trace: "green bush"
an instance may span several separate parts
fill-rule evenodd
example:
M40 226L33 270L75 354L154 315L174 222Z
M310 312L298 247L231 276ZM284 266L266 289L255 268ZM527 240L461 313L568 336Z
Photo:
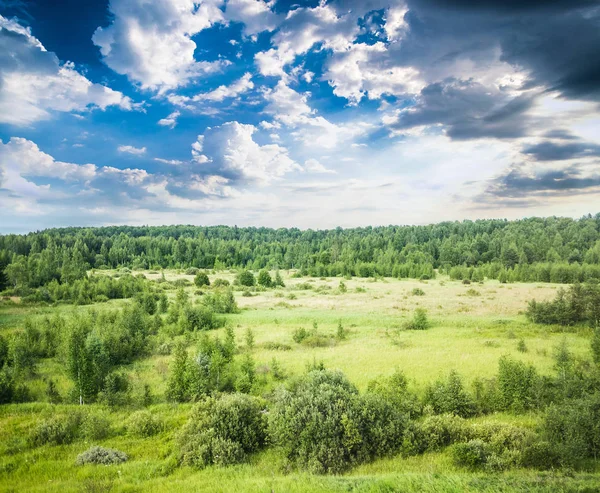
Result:
M532 365L528 365L520 361L516 361L506 357L502 357L499 361L499 370L497 379L499 396L499 404L502 409L520 412L531 409L537 405L535 394L539 378L535 369Z
M479 439L475 439L464 443L458 443L452 446L450 454L452 461L454 465L471 469L475 469L484 465L488 459L489 451L485 443Z
M56 416L42 421L37 424L32 432L30 439L34 446L51 445L62 445L72 443L77 437L79 432L79 428L81 424L81 415L78 413L74 413L64 416Z
M450 373L446 381L439 380L433 384L428 386L425 393L424 403L431 406L436 414L444 414L446 413L455 414L462 417L469 417L475 414L475 403L471 397L464 388L461 377L454 369Z
M208 275L204 272L198 272L195 277L194 282L194 283L197 287L210 286L210 281Z
M305 339L309 337L310 333L307 329L306 329L302 327L295 329L292 335L294 342L298 343L302 343Z
M243 270L245 271L240 272L237 277L237 281L239 285L249 287L255 286L256 282L256 280L252 272L247 270Z
M141 438L146 438L157 434L161 428L161 422L152 414L146 410L142 410L133 413L129 418L126 425L127 432L129 435Z
M416 423L412 431L412 442L411 447L415 452L420 453L427 451L435 451L457 442L466 441L469 437L469 431L464 419L454 415L445 414L447 415L430 416L426 417L423 421Z
M81 436L87 440L101 440L107 438L110 434L111 428L109 419L103 412L93 412L89 411L83 418L80 429Z
M424 296L425 294L424 290L421 290L423 289L417 287L412 290L411 293L414 296Z
M101 465L109 465L122 463L128 460L128 456L124 453L120 451L108 448L97 446L93 446L84 452L78 455L76 459L76 465L94 464Z
M417 308L414 313L412 320L408 321L405 325L405 329L410 330L424 330L430 327L430 323L427 315L427 311L422 308Z
M268 271L263 269L259 273L257 281L259 285L267 288L273 286L273 281Z
M270 430L273 441L281 448L290 463L314 473L339 473L354 464L360 451L361 437L356 416L357 390L340 371L316 370L309 373L294 383L290 389L279 389L270 417Z
M203 299L203 305L217 313L222 314L238 313L238 307L232 288L226 288L224 289L218 289L206 295Z
M228 287L230 286L230 282L228 280L220 278L218 278L214 280L212 285L214 289L215 288L219 288Z
M181 463L199 468L212 464L227 465L244 461L249 453L256 451L264 446L266 439L266 419L263 411L264 407L261 401L253 397L243 394L227 394L218 399L208 398L196 405L179 438L179 459Z

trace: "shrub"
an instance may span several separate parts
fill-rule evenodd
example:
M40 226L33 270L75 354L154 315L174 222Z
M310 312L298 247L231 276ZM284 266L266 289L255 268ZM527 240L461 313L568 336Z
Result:
M538 380L538 376L534 367L519 361L512 360L506 357L502 357L499 361L499 370L497 379L500 403L501 408L506 410L521 411L533 408L536 403L534 398Z
M189 267L191 268L187 268L184 273L187 275L197 275L200 271L198 268L194 267Z
M430 386L426 389L424 403L432 406L435 413L440 414L449 413L464 417L472 416L475 412L475 406L471 397L465 390L460 375L454 370L450 372L447 381L438 381Z
M569 401L560 406L551 406L546 413L543 425L544 434L561 456L561 462L572 466L583 459L600 456L600 429L597 425L600 421L600 394L596 393L580 399Z
M259 285L267 288L273 286L273 281L268 271L266 270L261 270L259 273L257 281Z
M417 308L414 313L412 320L408 321L405 325L405 329L410 330L424 330L430 327L430 323L427 314L426 310L422 308Z
M84 452L78 455L76 459L76 465L94 464L105 465L119 464L128 460L128 456L123 452L113 449L97 446L93 446Z
M293 464L314 473L338 473L344 471L354 463L360 449L361 437L355 415L358 392L340 371L316 370L309 373L295 383L289 390L281 389L277 393L271 415L270 428L273 441L282 448L287 459Z
M194 282L194 283L197 287L210 286L210 281L208 275L204 272L198 272L195 277Z
M454 415L441 415L437 416L428 416L422 422L415 424L411 434L411 448L414 452L421 453L427 451L435 451L457 442L464 441L468 438L468 429L464 419Z
M214 280L212 285L214 289L215 288L229 287L230 286L230 282L228 280L220 278L218 278Z
M210 307L206 306L196 307L186 306L180 314L179 319L179 327L183 330L191 332L195 331L210 330L218 328L223 326L225 322L222 317L217 317L214 311Z
M311 333L304 328L302 327L294 330L292 337L295 343L302 343L310 334Z
M451 458L454 465L471 469L483 466L486 462L489 454L488 448L482 440L478 439L474 439L464 443L455 444L451 449Z
M160 421L147 410L142 410L133 413L128 419L126 427L129 435L142 438L150 437L156 434L160 431L161 425Z
M412 295L415 296L424 296L425 294L425 292L420 288L414 288L411 292Z
M466 285L470 285L471 283L472 282L468 279L463 279L462 282L462 284Z
M31 436L31 441L34 446L39 446L48 444L53 445L62 445L72 443L76 438L78 434L81 421L81 417L77 412L66 416L56 416L39 422L34 429Z
M104 413L100 413L88 412L84 417L81 424L80 432L81 436L87 440L102 440L109 436L110 432L110 421Z
M238 311L238 307L232 288L218 289L206 295L203 300L204 305L212 310L216 313L224 314L237 313Z
M247 270L244 270L238 274L237 279L238 283L242 286L251 287L255 285L256 281L254 276L252 272Z
M465 293L466 296L475 297L480 296L481 294L479 291L472 288L469 288Z
M179 438L179 459L184 464L202 468L210 464L227 465L244 461L248 454L263 447L266 440L266 424L262 402L255 398L244 394L227 394L218 399L209 398L197 404L194 408L190 418L184 427Z

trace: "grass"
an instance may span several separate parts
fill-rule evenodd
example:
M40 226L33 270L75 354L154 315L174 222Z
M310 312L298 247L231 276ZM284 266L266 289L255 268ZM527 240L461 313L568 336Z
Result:
M365 279L344 280L348 292L340 293L338 279L294 279L287 275L285 288L255 292L249 298L236 291L240 313L226 316L234 330L240 350L244 353L244 335L249 327L254 334L255 345L251 352L258 367L267 367L275 357L287 375L301 374L310 362L322 360L327 368L339 368L362 390L372 380L401 368L418 391L455 368L469 384L475 377L490 377L497 373L498 359L504 355L533 364L542 374L552 372L554 349L564 337L573 354L589 359L589 333L582 329L549 328L527 322L523 312L529 299L545 300L555 296L557 285L523 284L501 285L493 280L468 286L447 279L426 281L385 279L374 281ZM166 425L159 435L143 439L127 436L122 430L131 410L106 410L112 424L113 435L92 444L81 440L69 445L32 448L26 442L34 425L45 416L78 411L78 406L35 403L0 407L0 491L44 491L64 493L74 491L192 491L307 492L343 491L364 492L413 491L437 492L444 491L599 491L600 479L594 473L560 474L513 470L507 473L488 475L453 468L446 453L432 453L410 458L391 457L363 465L342 476L314 476L292 471L286 474L279 453L272 449L253 455L249 464L225 468L210 467L201 471L175 467L173 453L176 431L186 421L191 405L156 404L149 409ZM159 402L163 399L171 356L153 354L126 367L137 388L148 382ZM22 326L24 316L86 309L67 305L40 308L17 304L0 304L0 335ZM75 466L75 457L94 444L127 452L131 460L117 466ZM44 399L44 380L51 377L64 395L70 384L58 360L44 360L29 384L36 398ZM293 331L301 327L325 336L335 336L340 320L347 336L322 348L293 342ZM422 331L403 331L404 324L418 307L426 309L433 327ZM534 427L538 419L537 415L495 415L484 419L519 422ZM194 278L174 271L166 271L165 279ZM218 277L233 281L233 272L210 274L211 281ZM186 288L192 302L199 300L194 286ZM114 301L96 306L101 310L124 302ZM518 340L525 341L527 352L518 351ZM414 289L423 289L426 295L412 296ZM150 279L160 278L160 274L144 273ZM276 384L269 379L268 391ZM216 332L224 336L224 328Z

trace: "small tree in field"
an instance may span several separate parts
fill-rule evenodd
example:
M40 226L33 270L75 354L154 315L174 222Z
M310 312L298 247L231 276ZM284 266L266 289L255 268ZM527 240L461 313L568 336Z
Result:
M197 287L209 286L210 285L210 281L207 274L204 272L199 272L195 277L194 282Z
M275 278L273 282L273 286L276 287L285 287L284 281L283 280L279 272L280 271L276 271Z
M273 285L273 281L268 271L266 270L261 270L258 276L258 283L260 286L267 287L272 287Z
M247 270L240 272L238 276L238 281L241 286L251 287L255 285L256 284L256 280L252 272Z

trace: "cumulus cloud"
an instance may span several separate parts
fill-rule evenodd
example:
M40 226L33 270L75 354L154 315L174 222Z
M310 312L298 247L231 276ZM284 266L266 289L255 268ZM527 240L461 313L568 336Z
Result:
M126 75L132 81L140 84L143 89L156 90L160 92L186 85L193 78L219 71L229 62L219 60L215 61L196 61L193 54L197 47L191 37L218 22L224 21L222 9L223 0L206 0L199 4L193 0L166 0L159 2L148 2L144 0L110 0L110 10L113 17L111 23L105 27L99 27L94 34L93 41L99 47L105 63L116 72Z
M87 181L93 178L96 174L97 167L92 164L88 164L80 165L58 161L51 156L41 151L35 143L26 139L18 137L13 137L5 144L0 141L0 169L8 170L6 169L17 170L20 175L27 177L38 177L55 178L67 181L71 181L78 180Z
M266 129L277 128L283 125L291 128L291 136L301 141L307 146L314 146L328 148L334 148L343 142L351 140L358 136L363 135L371 128L371 124L364 122L357 122L341 124L336 124L317 114L308 104L308 95L299 93L287 85L283 80L279 80L275 88L264 90L263 95L267 105L264 111L275 119L275 123L262 122L261 126Z
M312 158L305 161L304 165L304 169L309 172L313 173L324 174L335 174L337 171L327 168L317 160Z
M273 31L277 26L280 21L279 16L272 12L271 8L272 2L267 2L263 0L227 0L225 15L229 21L239 22L244 24L244 35L249 36L254 35L264 31Z
M321 44L321 48L336 51L347 50L359 31L356 14L352 13L339 14L333 6L322 3L314 8L299 8L290 11L274 36L272 42L275 48L256 54L255 61L262 75L286 77L285 66L293 62L297 55L304 54L317 44Z
M177 120L180 115L180 111L175 111L171 113L166 117L162 119L161 119L157 122L159 126L164 126L168 127L172 129L177 125Z
M250 73L246 73L239 79L228 85L222 85L211 91L197 94L191 97L174 94L168 94L167 99L176 106L190 110L199 109L206 111L205 103L217 103L222 102L227 99L237 98L254 88L254 84Z
M128 145L120 145L117 150L122 153L131 154L131 155L140 156L145 154L146 152L146 147L138 148Z
M415 104L399 112L397 120L391 125L396 129L401 130L424 126L442 125L448 136L457 139L469 139L486 137L505 138L515 138L525 136L529 129L529 122L526 113L533 103L533 98L525 95L512 98L500 90L487 87L472 81L451 79L440 83L431 84L422 90Z
M253 125L243 124L234 121L215 127L208 127L203 135L199 136L192 149L193 160L205 169L235 181L248 181L263 185L267 184L293 170L301 170L300 166L289 156L286 148L275 144L260 145L252 139L256 129Z
M39 40L32 35L30 29L22 26L15 21L0 16L0 122L20 126L28 125L41 120L49 119L54 111L61 112L86 111L92 108L105 109L110 106L115 106L125 110L132 110L136 105L126 96L103 85L93 83L77 71L72 63L61 63L55 54L46 50Z

